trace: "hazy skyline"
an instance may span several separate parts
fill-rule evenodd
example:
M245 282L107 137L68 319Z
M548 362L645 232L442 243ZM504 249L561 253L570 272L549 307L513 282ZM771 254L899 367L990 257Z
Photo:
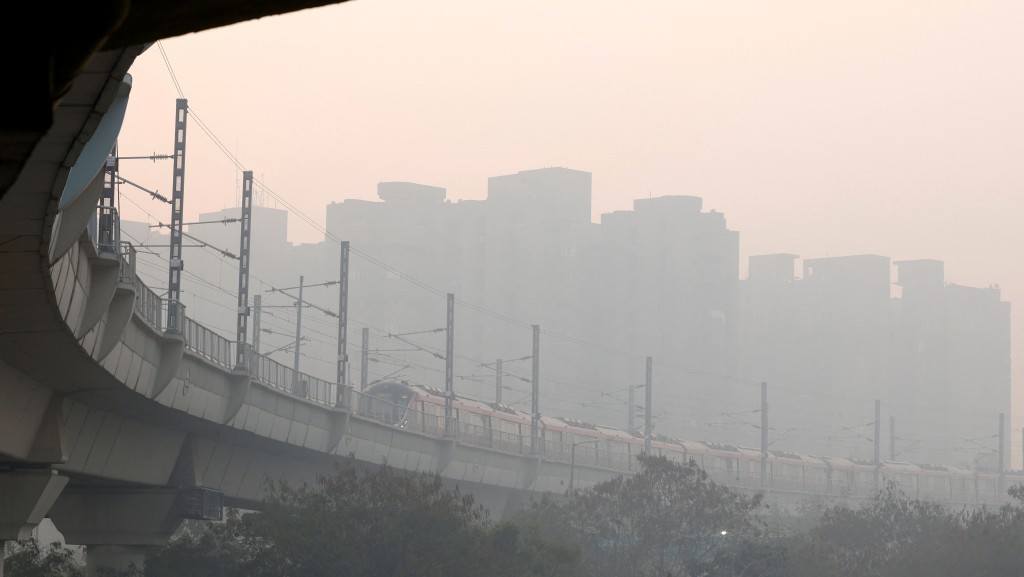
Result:
M790 252L805 258L870 253L898 259L934 258L945 261L948 281L975 286L998 284L1014 307L1014 336L1023 334L1024 269L1020 252L1024 235L1016 221L1024 206L1024 110L1024 84L1015 65L1024 57L1024 5L1016 2L866 2L847 4L805 1L705 3L683 2L599 3L577 1L496 3L359 0L165 40L162 44L182 90L198 117L263 183L323 225L325 204L347 198L375 199L377 182L402 179L446 188L450 199L483 198L488 177L547 166L562 166L593 173L593 215L630 208L635 198L673 194L700 195L706 208L724 212L730 228L740 232L741 268L750 254ZM175 87L158 46L152 47L132 66L133 91L119 144L123 156L171 152ZM238 170L192 122L186 163L186 217L235 205ZM134 182L169 193L171 168L167 162L125 161L121 173ZM293 242L316 242L322 234L293 217L289 229ZM166 222L166 206L126 190L123 194ZM125 219L149 218L129 202L123 202ZM1020 370L1014 369L1015 408L1019 403Z

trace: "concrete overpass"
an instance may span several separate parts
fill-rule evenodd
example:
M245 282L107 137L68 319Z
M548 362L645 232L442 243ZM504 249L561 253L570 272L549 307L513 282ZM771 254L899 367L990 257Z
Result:
M70 544L87 545L89 570L141 561L147 547L164 543L186 514L204 516L203 505L220 505L253 506L263 498L267 478L305 483L345 462L367 467L381 462L410 471L436 471L497 514L531 494L563 491L570 475L567 463L416 434L356 415L336 402L336 386L305 374L310 393L304 397L291 393L292 371L265 357L249 356L244 366L236 366L235 345L185 316L169 315L171 307L135 277L133 248L95 228L108 214L96 214L105 160L118 131L131 86L127 70L145 47L143 43L79 54L83 61L59 95L49 94L44 108L52 107L52 123L39 122L43 115L3 134L3 194L0 198L0 541L23 539L48 515ZM592 482L615 473L578 463L575 474L578 483ZM153 35L139 37L124 33L133 40L154 40Z
M293 394L291 370L265 357L247 355L239 366L236 345L178 312L136 278L132 248L89 224L113 215L96 213L106 156L116 136L131 87L126 71L149 42L207 27L328 3L318 0L299 2L223 0L191 0L165 7L156 2L110 3L105 10L92 10L72 29L51 31L59 41L30 52L25 65L40 65L23 77L28 86L0 134L0 541L24 539L48 515L70 544L87 545L89 569L140 563L147 547L163 544L185 516L216 516L220 504L254 507L265 494L267 478L306 483L344 463L365 467L382 462L407 471L434 471L469 493L498 516L534 494L565 491L571 470L565 459L545 459L520 451L501 451L463 439L425 436L352 414L352 400L338 404L335 385L307 375L308 395ZM621 472L578 462L573 475L581 487Z

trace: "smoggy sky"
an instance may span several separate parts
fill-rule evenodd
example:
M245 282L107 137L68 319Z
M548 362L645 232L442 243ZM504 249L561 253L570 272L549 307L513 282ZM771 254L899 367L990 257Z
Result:
M742 262L751 254L788 251L807 258L872 253L897 259L944 259L949 282L978 286L998 284L1014 307L1014 343L1024 334L1024 233L1018 221L1024 209L1024 5L1020 0L696 1L471 0L357 0L166 40L139 56L131 71L134 87L119 145L121 156L172 152L175 89L161 46L192 109L186 170L186 221L203 212L237 205L239 170L199 127L200 120L240 162L273 191L322 224L325 204L347 198L375 199L378 181L405 180L446 187L451 200L484 198L488 177L552 165L592 172L595 215L631 207L633 198L672 194L703 196L705 208L724 212L730 228L740 231ZM169 161L121 163L124 177L170 196ZM128 219L151 220L131 200L166 223L170 209L125 186L121 208ZM293 242L316 242L323 234L293 217L290 237ZM1024 418L1013 411L1017 438Z

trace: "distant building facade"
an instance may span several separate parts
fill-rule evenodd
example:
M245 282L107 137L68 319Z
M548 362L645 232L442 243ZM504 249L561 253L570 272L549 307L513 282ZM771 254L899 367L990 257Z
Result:
M993 462L998 414L1010 408L1009 306L996 289L959 286L946 282L941 260L899 261L878 255L857 255L800 260L794 253L751 256L746 279L739 278L739 233L728 228L724 214L704 209L701 197L673 195L635 200L632 209L603 214L598 224L591 221L591 173L567 168L543 168L489 178L486 200L452 202L443 187L405 182L380 182L376 201L349 199L326 206L326 241L299 245L287 242L288 212L274 208L254 206L250 298L260 295L263 307L259 318L261 351L289 365L293 362L296 284L305 283L300 368L329 380L335 377L337 319L322 312L339 308L337 286L340 267L339 239L351 242L347 381L358 387L365 363L368 381L394 377L444 387L445 292L455 293L455 389L458 394L530 409L532 325L541 326L541 412L621 427L631 423L629 399L634 399L632 425L643 430L645 356L654 357L652 419L656 435L757 447L760 442L760 382L769 383L769 443L775 448L818 454L871 458L874 450L874 400L882 401L881 458L988 466ZM217 250L237 251L239 232L236 224L203 224L186 228L210 247L186 240L183 300L190 314L230 338L235 334L237 267ZM166 283L166 247L140 253L140 275L158 292ZM165 247L167 235L137 222L121 226L137 241ZM238 208L199 215L202 222L238 217ZM495 360L503 360L502 392L498 393ZM361 338L364 327L370 336L364 357Z
M793 275L796 254L751 256L748 277L741 285L741 375L769 382L770 437L793 451L873 459L875 447L875 400L880 401L879 457L885 459L930 463L953 463L976 467L980 460L989 464L998 452L998 414L1004 413L1009 424L1010 392L1010 304L1001 300L998 289L976 289L946 283L941 260L891 262L886 256L858 255L804 260L802 278ZM893 290L892 266L896 266L898 291Z

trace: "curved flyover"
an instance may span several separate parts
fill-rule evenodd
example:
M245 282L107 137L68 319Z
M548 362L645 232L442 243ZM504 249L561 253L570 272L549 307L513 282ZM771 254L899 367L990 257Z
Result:
M563 492L570 475L568 463L446 438L423 435L351 414L352 393L338 397L335 385L308 375L295 376L289 368L250 352L238 367L235 345L184 315L183 305L171 307L134 275L134 248L118 240L116 211L96 207L103 186L105 158L117 134L131 87L127 71L142 47L97 53L57 108L53 125L34 150L14 184L0 199L0 539L23 539L44 516L50 516L69 543L90 545L90 557L120 566L146 546L163 543L184 515L217 517L221 496L225 504L251 506L264 497L267 479L306 483L344 463L370 467L384 462L398 469L436 472L498 515L530 494ZM575 474L580 483L593 482L617 472L577 464ZM303 395L292 393L296 381L306 381Z

